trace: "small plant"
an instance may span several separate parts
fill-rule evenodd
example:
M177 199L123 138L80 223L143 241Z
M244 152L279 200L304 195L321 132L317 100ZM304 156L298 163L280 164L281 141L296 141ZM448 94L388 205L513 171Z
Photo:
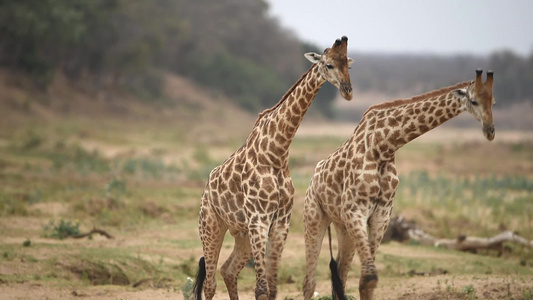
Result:
M464 290L465 294L469 297L467 298L472 300L477 299L476 293L476 289L472 286L474 285L468 285L464 287Z
M182 288L183 297L185 300L192 299L194 296L193 289L194 283L191 277L187 277L187 281Z
M106 185L105 190L106 196L117 196L126 192L126 187L125 182L117 178L114 178Z
M4 251L2 255L3 258L7 260L12 260L14 257L15 256L11 253L7 251Z
M529 288L522 291L522 299L527 300L532 300L533 298L533 288Z
M29 247L31 246L31 242L30 239L26 239L22 244L23 247Z
M59 222L56 224L54 220L50 220L48 224L43 226L45 233L45 237L52 238L56 238L61 240L65 238L75 236L80 234L79 225L79 221L77 220L74 222L70 221L66 221L62 219L59 219Z

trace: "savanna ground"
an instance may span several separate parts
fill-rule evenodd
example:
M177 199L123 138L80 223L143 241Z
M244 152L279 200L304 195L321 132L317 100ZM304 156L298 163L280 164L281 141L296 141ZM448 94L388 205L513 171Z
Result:
M52 100L28 99L28 95L12 91L1 116L0 157L0 299L182 299L190 290L188 279L196 273L198 260L202 255L197 229L197 216L201 194L209 171L241 145L254 122L253 116L198 101L187 104L187 110L176 109L171 99L149 109L137 103L126 106L101 99L86 107L74 100L64 107ZM401 183L397 194L394 213L415 221L425 230L436 237L453 238L460 234L489 237L505 229L517 231L525 238L533 240L533 134L529 132L498 131L498 118L496 114L496 139L492 142L485 141L480 128L464 130L444 126L410 143L398 152L397 161ZM465 253L408 243L391 242L381 246L377 256L377 263L380 279L375 299L533 299L533 251L525 247L508 244L502 252ZM305 120L291 147L291 171L296 190L291 230L285 249L279 276L279 299L302 299L301 287L305 268L302 216L303 197L315 164L341 144L352 132L356 124L332 124ZM325 240L317 272L319 298L329 295L328 247ZM239 286L242 299L252 299L255 279L253 268L245 268L240 276ZM349 276L348 294L357 297L359 263L356 257ZM96 234L91 238L57 238L91 230L94 226L113 235L113 240ZM234 243L228 234L222 249L220 264L228 257ZM228 299L222 279L218 276L217 299ZM113 117L101 116L99 106L114 109ZM181 81L169 81L168 85L180 88Z

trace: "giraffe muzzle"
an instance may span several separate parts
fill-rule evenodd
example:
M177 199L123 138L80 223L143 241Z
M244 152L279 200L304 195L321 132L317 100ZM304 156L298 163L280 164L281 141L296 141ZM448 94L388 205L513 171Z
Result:
M490 141L491 141L494 139L495 135L495 131L494 124L490 124L490 125L483 124L483 132L486 138Z
M353 92L351 84L347 83L341 83L340 90L342 97L347 100L351 100L353 96Z

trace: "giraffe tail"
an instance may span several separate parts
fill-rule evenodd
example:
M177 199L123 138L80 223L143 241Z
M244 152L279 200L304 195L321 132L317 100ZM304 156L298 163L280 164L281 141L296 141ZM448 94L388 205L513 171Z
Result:
M194 294L195 296L195 300L202 300L202 297L203 285L206 278L206 273L205 258L201 257L199 261L199 269L197 274L195 283L193 287Z
M331 238L331 231L330 226L328 226L328 230L329 246L331 259L330 261L330 265L332 288L332 299L343 300L347 300L346 296L345 296L341 278L339 274L338 269L337 263L333 257Z

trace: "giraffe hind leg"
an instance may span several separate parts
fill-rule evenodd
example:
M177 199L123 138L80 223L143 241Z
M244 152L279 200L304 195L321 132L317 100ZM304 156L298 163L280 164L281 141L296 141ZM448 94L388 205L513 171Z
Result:
M336 224L336 231L338 243L338 252L337 261L339 274L342 282L343 289L345 289L348 275L350 268L352 262L356 252L356 248L354 240L351 238L344 227Z
M226 230L227 230L224 224L220 221L212 208L208 205L201 205L199 220L199 232L203 247L205 267L205 280L203 286L203 290L206 300L210 300L214 297L216 290L216 275L217 265L222 244ZM197 295L201 295L201 291L197 291Z
M306 260L306 273L303 285L304 299L308 300L312 298L316 287L316 281L315 277L318 260L321 251L323 238L324 238L325 232L329 224L324 213L316 201L311 195L311 192L308 191L304 204L304 231Z

